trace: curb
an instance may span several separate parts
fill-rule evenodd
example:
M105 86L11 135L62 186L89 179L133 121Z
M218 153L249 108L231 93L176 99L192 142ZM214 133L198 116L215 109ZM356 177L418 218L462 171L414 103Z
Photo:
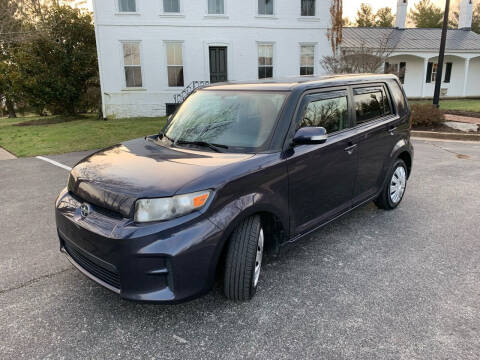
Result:
M426 131L419 131L411 130L411 136L413 137L430 138L450 140L461 140L476 141L480 141L480 134L473 134L451 133L442 132Z

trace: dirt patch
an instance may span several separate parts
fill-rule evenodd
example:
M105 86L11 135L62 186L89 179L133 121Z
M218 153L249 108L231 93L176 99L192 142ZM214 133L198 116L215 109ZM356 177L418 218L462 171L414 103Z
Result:
M444 114L458 115L461 116L469 117L480 118L480 112L475 112L459 110L443 110Z
M431 127L413 127L412 130L425 131L429 131L446 133L465 134L467 133L447 126L442 124L442 125L434 127L430 126ZM475 134L475 132L468 132L471 134ZM477 130L477 133L480 133L480 130Z
M82 119L83 118L78 116L72 117L74 116L70 117L57 117L53 118L49 117L26 121L15 124L12 125L14 126L37 126L53 124L63 123Z

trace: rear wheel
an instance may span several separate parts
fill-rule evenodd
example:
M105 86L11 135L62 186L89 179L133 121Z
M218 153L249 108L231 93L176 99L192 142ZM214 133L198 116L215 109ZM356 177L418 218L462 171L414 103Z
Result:
M241 301L250 300L255 294L260 274L263 256L264 242L264 232L261 223L260 216L253 216L246 219L236 227L229 241L225 265L224 290L226 297L235 301Z
M375 203L379 208L387 210L391 210L395 208L399 205L403 198L406 189L407 181L407 168L405 163L402 159L397 159L388 174L388 179L384 186L383 190L375 201Z

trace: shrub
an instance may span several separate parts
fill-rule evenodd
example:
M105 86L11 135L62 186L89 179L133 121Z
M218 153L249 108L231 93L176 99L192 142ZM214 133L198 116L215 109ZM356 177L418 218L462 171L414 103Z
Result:
M440 127L443 123L445 121L445 117L443 112L432 104L411 104L412 116L412 127Z

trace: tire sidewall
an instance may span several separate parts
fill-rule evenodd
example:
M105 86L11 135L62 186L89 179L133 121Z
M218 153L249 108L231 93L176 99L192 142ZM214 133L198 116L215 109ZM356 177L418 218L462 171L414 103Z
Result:
M408 181L408 173L406 165L404 161L400 159L397 159L394 163L389 173L389 174L385 189L385 193L386 199L389 205L392 209L397 207L402 201L405 194ZM395 172L398 167L403 167L407 177L406 176L405 188L403 193L399 201L396 203L392 201L390 193L390 186L392 179L393 176Z
M264 252L264 247L263 249L262 262L260 267L260 271L259 280L256 285L254 284L255 274L256 255L256 251L255 251L255 255L252 260L253 261L252 268L253 270L250 279L250 288L249 293L250 291L250 298L251 298L255 295L261 275L262 271L262 267L264 262L263 260ZM258 246L259 235L263 228L261 222L258 230L256 234L256 246L255 250L256 250ZM265 243L264 246L265 248Z

